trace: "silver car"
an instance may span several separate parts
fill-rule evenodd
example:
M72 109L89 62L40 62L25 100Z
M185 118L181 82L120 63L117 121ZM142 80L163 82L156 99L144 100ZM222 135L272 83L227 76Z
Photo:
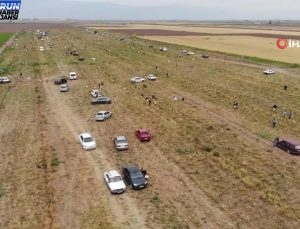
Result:
M127 150L128 148L128 141L126 137L124 136L118 136L114 138L114 143L117 150Z
M69 91L69 87L68 84L63 84L61 85L60 86L60 92L68 92Z
M98 121L104 121L112 116L112 112L108 111L99 111L96 115L95 120Z

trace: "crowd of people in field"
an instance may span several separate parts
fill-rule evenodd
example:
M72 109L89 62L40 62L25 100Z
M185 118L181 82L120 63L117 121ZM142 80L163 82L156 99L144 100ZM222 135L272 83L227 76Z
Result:
M282 116L285 118L292 119L292 117L295 113L292 111L287 111L285 108L282 113ZM278 105L274 104L272 107L272 111L278 116L278 115L280 112L280 107ZM276 117L273 117L271 120L271 125L273 128L277 127L278 123L278 121ZM236 100L234 100L233 103L233 109L236 110L238 109L239 105L238 101ZM284 91L287 91L288 87L287 85L283 85L285 86L283 87Z

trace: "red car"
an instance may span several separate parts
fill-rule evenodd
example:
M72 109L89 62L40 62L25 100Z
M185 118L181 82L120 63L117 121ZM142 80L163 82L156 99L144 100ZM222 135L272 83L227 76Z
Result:
M145 129L137 129L135 133L137 138L141 141L149 141L151 140L151 136L149 132L149 130Z

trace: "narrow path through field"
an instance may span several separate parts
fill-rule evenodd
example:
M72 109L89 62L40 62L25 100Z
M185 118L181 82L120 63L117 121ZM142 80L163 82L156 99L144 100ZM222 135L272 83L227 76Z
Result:
M97 149L91 152L84 152L83 149L80 153L85 154L85 159L94 171L94 175L99 182L99 186L97 188L107 200L110 208L114 216L113 218L121 225L125 223L129 225L129 228L145 228L145 213L140 210L133 199L126 193L120 197L118 196L111 196L103 180L103 172L109 169L113 169L114 167L107 158L109 156L103 152L99 146ZM64 136L68 139L70 139L71 144L76 144L80 148L78 141L78 135L83 132L90 132L86 120L83 119L70 109L64 100L63 95L59 91L57 87L52 84L51 79L53 78L44 76L43 81L43 86L50 110L56 112L56 121L61 124L60 127L66 131L70 132L71 136ZM66 69L62 62L56 59L58 68L64 73ZM100 160L95 159L96 154ZM47 83L48 79L51 83ZM101 136L96 139L101 139Z

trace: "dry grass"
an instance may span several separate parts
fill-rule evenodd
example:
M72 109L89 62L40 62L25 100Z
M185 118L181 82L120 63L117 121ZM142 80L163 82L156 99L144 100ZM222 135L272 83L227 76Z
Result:
M274 77L266 77L261 74L262 67L228 59L222 54L210 53L212 58L205 60L198 57L187 57L177 58L177 54L183 47L169 44L170 50L164 54L158 51L159 43L131 37L122 43L115 35L101 33L97 36L82 32L53 32L49 40L55 44L55 50L39 53L38 67L28 64L27 71L40 72L44 77L55 76L62 73L56 63L58 59L64 68L63 72L76 71L79 78L77 82L72 83L70 92L60 97L96 136L102 153L109 156L111 164L118 168L128 163L136 163L148 169L150 176L149 188L141 192L127 191L126 196L136 200L140 211L146 215L147 228L201 228L214 227L225 228L231 224L235 227L250 228L298 228L300 217L298 205L299 199L300 176L297 172L300 166L298 159L278 150L274 150L270 141L273 136L279 135L300 138L300 117L296 116L291 120L283 119L279 113L272 113L271 108L274 103L278 104L280 112L285 108L299 112L299 69L280 69ZM86 192L84 188L96 181L85 180L85 166L77 173L76 167L85 162L69 135L67 128L60 128L49 119L47 137L53 136L53 141L63 138L62 142L67 142L66 146L56 149L57 152L67 152L47 158L48 164L56 160L65 162L55 166L51 183L54 187L54 195L59 201L54 204L58 210L53 214L58 227L62 225L56 214L62 211L64 217L70 215L80 219L82 227L95 228L111 228L111 208L106 201L98 200L96 206L87 203L94 200L89 194L95 194L90 190L98 186L91 186ZM96 86L104 81L103 92L113 98L113 104L105 107L89 105L89 90ZM111 142L112 137L119 134L128 135L130 146L129 152L116 153ZM147 87L131 84L128 79L135 74L147 75L151 73L158 74L158 81L153 83L146 82ZM153 142L142 144L135 139L133 132L138 127L148 127L153 135ZM75 57L65 56L64 47L73 45L85 55L86 61L74 64ZM93 119L96 112L101 109L113 109L113 118L103 123L95 123ZM149 107L140 96L141 91L147 95L155 94L158 98L158 105ZM60 182L67 184L70 192L67 198L60 198L64 190L59 187ZM271 129L269 121L273 116L278 116L279 128ZM232 102L236 97L240 103L240 107L236 112L232 111ZM186 98L184 102L172 102L173 95ZM16 206L15 217L20 217L23 207ZM11 194L5 187L0 200ZM74 203L74 210L62 207L69 203ZM88 58L96 57L96 64L91 65ZM99 155L92 155L98 160L99 166L103 166ZM34 100L28 102L36 105L38 95L34 95ZM284 92L282 88L284 84L288 84L288 91ZM24 143L17 137L15 146ZM27 199L17 193L15 194L26 203ZM11 98L12 103L20 98L20 96ZM84 208L75 203L77 198ZM44 109L45 113L58 112ZM15 56L8 56L8 60L13 60ZM18 63L15 69L23 69ZM70 179L74 181L74 185L70 187ZM12 177L11 182L15 181L19 177ZM114 196L122 201L123 196ZM8 116L10 109L3 113ZM37 137L36 142L43 141ZM11 228L17 224L10 223ZM29 34L24 39L30 39ZM17 187L22 185L16 182ZM77 194L84 192L83 196ZM31 151L25 150L30 155Z
M165 36L148 36L144 38L157 41L181 45L208 50L210 50L236 54L273 60L289 63L295 63L300 64L299 56L300 54L300 49L295 48L282 50L278 49L276 45L276 39L270 38L251 37L243 36L178 36L180 37L172 36L167 37Z
M193 26L171 25L163 25L159 24L155 25L145 24L126 24L128 25L123 25L116 27L109 27L109 25L103 25L103 27L97 27L97 25L94 25L93 29L97 28L102 29L114 29L118 28L131 29L158 29L162 30L181 31L193 32L208 33L218 34L231 33L253 33L274 34L295 35L300 35L300 32L299 32L280 30L280 28L275 28L271 30L269 29L271 28L261 29L256 29L252 27L250 29L240 28L221 28L217 26L213 27L205 26L198 25L200 26Z

